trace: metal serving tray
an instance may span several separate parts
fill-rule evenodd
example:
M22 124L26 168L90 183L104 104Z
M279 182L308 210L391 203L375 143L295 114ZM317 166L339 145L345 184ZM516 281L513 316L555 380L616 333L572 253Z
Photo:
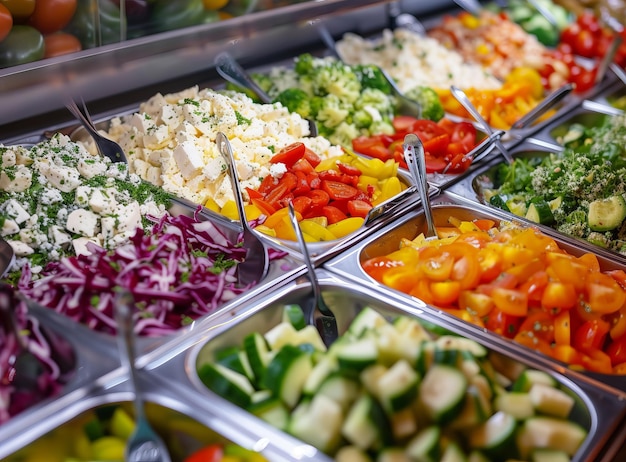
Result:
M64 412L66 408L83 399L87 389L97 383L99 379L119 366L119 362L111 344L104 342L87 329L80 326L69 319L41 306L27 302L29 314L39 322L42 330L68 344L73 357L71 363L63 366L69 366L68 379L64 382L60 392L49 397L31 406L4 423L0 427L0 457L9 453L20 447L29 436L26 430L47 423Z
M349 251L327 262L324 267L330 271L357 283L370 285L383 292L384 296L400 300L411 305L423 306L423 302L409 295L390 288L372 279L361 267L361 262L369 258L388 254L398 249L401 238L412 239L425 230L426 226L424 214L421 210L408 213L381 232L364 240ZM568 369L566 365L546 356L533 351L497 334L465 322L430 305L426 305L425 310L434 311L437 316L463 324L473 335L484 336L512 351L526 350L534 356L536 361L548 364L554 369L569 377L583 377L614 394L621 395L626 392L626 375L617 375L601 374L588 371L579 372ZM452 193L444 192L433 201L433 213L436 226L449 226L448 219L451 215L461 220L472 220L478 218L487 218L497 221L511 221L531 227L531 223L500 210L479 204ZM574 256L589 252L595 253L599 260L602 270L625 269L624 265L617 261L607 252L596 252L584 246L577 240L564 236L549 228L540 231L553 238L561 248Z
M175 443L170 449L173 462L180 462L193 451L211 443L224 443L229 441L228 435L240 436L234 442L249 449L257 449L245 439L245 429L232 428L227 425L222 416L207 409L198 410L193 401L177 395L173 389L161 387L145 374L140 373L139 383L142 388L148 418L154 428L161 434L165 441ZM55 446L51 444L50 433L76 423L82 428L80 421L96 410L111 405L121 405L132 415L133 411L132 406L133 392L125 378L117 371L80 390L80 394L76 393L73 400L54 407L54 411L46 414L39 413L34 420L20 422L20 432L16 432L11 438L4 438L4 427L0 427L0 460L7 462L15 462L26 459L20 458L21 450L27 448L30 443L43 443L42 446L54 451Z
M414 316L475 340L495 352L506 356L526 366L544 370L555 376L559 382L577 396L576 410L572 418L589 430L589 435L574 458L575 461L602 460L601 453L611 446L610 437L623 417L626 406L623 396L611 394L582 377L560 375L546 363L525 351L512 349L488 336L476 336L461 323L439 315L418 300L404 300L400 297L390 296L376 284L358 277L344 278L334 273L321 269L316 270L323 297L330 308L335 312L340 333L344 332L351 321L365 307L372 307L388 318L403 315ZM285 304L298 303L305 309L310 305L311 287L307 279L299 278L257 299L254 304L228 318L223 316L212 330L196 337L188 350L176 357L153 362L148 368L154 367L154 373L161 377L176 377L180 379L176 385L179 396L191 396L199 410L209 405L219 407L238 416L240 425L272 440L269 426L206 388L196 374L197 366L208 360L212 360L214 352L223 347L240 345L244 336L252 332L265 332L280 322ZM294 457L303 447L284 447ZM316 453L315 460L329 460L326 456ZM351 260L353 271L357 272L358 261ZM359 252L351 252L351 256L357 256Z

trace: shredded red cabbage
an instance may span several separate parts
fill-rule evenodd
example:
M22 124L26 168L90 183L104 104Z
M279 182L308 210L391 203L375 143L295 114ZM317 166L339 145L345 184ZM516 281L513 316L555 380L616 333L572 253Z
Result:
M40 401L58 393L66 379L66 371L57 362L58 357L55 351L54 338L50 338L44 334L37 319L29 315L25 302L17 299L13 288L3 283L0 287L0 303L7 307L10 311L14 311L18 327L24 334L21 341L11 332L5 330L4 324L0 322L0 424ZM42 367L42 371L37 377L36 382L33 386L25 387L16 385L14 381L16 374L20 375L20 370L16 370L15 360L22 347L19 342L38 358Z
M92 254L66 258L48 264L37 280L33 280L26 267L17 286L26 296L95 330L113 334L116 330L113 309L114 294L120 287L133 293L137 309L134 313L136 334L146 336L156 336L169 334L199 317L211 312L250 287L236 287L236 264L245 258L246 250L239 241L233 244L211 221L199 221L196 213L194 217L163 215L148 234L139 228L130 243L113 250L107 251L95 245L88 247ZM272 252L272 259L281 253Z

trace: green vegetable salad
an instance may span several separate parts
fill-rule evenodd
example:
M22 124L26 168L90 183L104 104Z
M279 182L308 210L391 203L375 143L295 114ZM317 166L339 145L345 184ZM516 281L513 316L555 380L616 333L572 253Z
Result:
M551 154L545 157L517 158L512 165L502 164L498 168L492 189L484 189L485 199L494 205L540 223L552 226L558 231L576 238L580 238L614 251L626 254L626 114L614 117L606 117L601 125L594 127L587 127L573 123L566 134L558 140L566 147L562 154Z

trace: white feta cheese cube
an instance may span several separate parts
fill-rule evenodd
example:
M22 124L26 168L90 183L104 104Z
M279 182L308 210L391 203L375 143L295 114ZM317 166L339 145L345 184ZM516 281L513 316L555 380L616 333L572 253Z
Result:
M11 167L16 165L16 156L15 152L11 149L8 149L3 152L2 151L1 160L1 165L6 168L7 167Z
M8 242L14 250L15 256L22 257L30 255L34 253L34 249L27 244L18 240L9 240Z
M70 192L76 189L81 183L80 175L77 169L70 167L46 164L40 166L40 171L45 177L51 185L64 192Z
M142 178L145 179L147 178L147 172L150 165L149 163L143 160L139 159L134 159L131 164L132 168L131 171L132 171L137 175Z
M59 246L63 246L69 243L71 239L70 235L64 231L61 227L54 225L49 228L50 237L55 244Z
M5 171L0 172L0 189L9 192L22 192L28 189L32 183L32 172L28 167L21 165L17 165L14 171L10 175Z
M173 152L173 157L182 174L185 179L190 179L194 177L199 173L203 166L203 158L202 154L192 142L184 142L176 147Z
M41 244L47 241L47 238L44 234L33 228L26 228L19 231L19 237L21 241L27 244L34 249L38 248Z
M130 122L133 127L137 130L137 132L143 135L147 134L151 128L155 126L155 123L148 114L135 113L132 117Z
M119 234L128 231L134 232L138 227L141 227L141 212L139 204L136 202L132 202L125 206L120 206L117 215L118 222L116 227Z
M82 185L76 188L74 201L78 206L83 207L88 207L89 201L94 189L89 186Z
M93 211L82 209L77 209L68 214L66 225L66 229L74 233L87 237L95 237L99 230L99 217Z
M89 206L93 212L102 215L114 213L117 207L118 203L113 194L104 190L99 189L95 189L89 199Z
M116 225L117 219L114 217L102 217L101 220L101 235L106 247L108 247L109 242L115 234L116 230Z
M4 214L11 219L13 219L18 225L25 222L30 216L26 209L18 202L14 199L10 199L5 203L4 210Z
M160 126L155 126L149 129L147 133L144 135L143 140L144 147L150 149L158 149L166 145L170 138L169 127L166 125L158 125Z
M18 233L20 229L18 225L14 220L10 219L5 219L1 228L0 233L1 236L6 236Z
M181 123L183 119L182 112L180 106L169 105L165 105L161 107L159 119L162 123L166 125L172 129L177 127Z
M146 174L146 181L153 184L157 186L161 186L163 183L163 181L161 177L162 176L162 172L160 168L154 166L150 166L147 171Z
M108 168L105 162L98 159L95 156L94 158L80 159L77 164L77 169L82 176L88 179L100 174L104 174Z
M72 240L72 245L74 249L75 254L79 256L82 255L91 255L91 253L88 249L88 243L92 243L102 247L101 241L96 238L80 237Z
M275 163L270 166L269 170L272 177L276 178L280 178L284 175L283 174L287 172L287 168L285 164L281 163Z
M214 181L216 180L227 171L227 165L223 159L219 157L215 157L207 160L202 170L204 176L210 181Z

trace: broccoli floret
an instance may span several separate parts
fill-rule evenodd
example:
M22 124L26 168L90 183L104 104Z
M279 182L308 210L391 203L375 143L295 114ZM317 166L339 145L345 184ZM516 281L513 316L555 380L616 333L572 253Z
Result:
M311 113L310 97L306 92L298 88L290 88L281 92L272 102L279 102L291 112L295 112L306 118L310 117Z
M334 128L344 121L349 114L349 112L346 108L342 107L340 99L335 95L328 95L323 98L323 105L318 111L316 119L324 126L328 128Z
M349 66L339 62L325 61L325 65L320 65L316 67L316 71L313 76L314 89L314 93L321 96L328 95L335 95L345 104L353 104L359 97L361 93L361 85L356 75Z
M252 73L250 76L254 81L265 93L269 93L274 85L273 79L269 76L265 74L259 73Z
M445 114L444 108L438 95L435 90L430 87L424 86L417 86L404 93L406 96L414 100L421 106L423 118L435 121L439 121Z
M369 130L369 134L386 134L390 135L395 133L395 130L389 120L384 119L379 121L375 121L370 125Z
M377 114L373 111L371 112L366 109L361 109L354 112L352 116L352 121L356 128L367 128L374 122L374 118L372 113ZM381 116L377 113L378 117Z
M379 90L386 94L391 94L391 86L379 67L374 65L355 65L353 67L354 71L358 77L363 88L370 88Z
M329 141L333 144L344 146L351 148L352 146L352 140L356 138L361 134L358 128L354 124L350 124L344 121L337 126L333 132L329 137Z
M587 217L587 213L583 210L577 209L567 215L564 222L557 227L559 231L574 237L583 238L588 235L590 231L588 226Z
M591 243L599 246L605 248L609 248L611 244L612 238L610 233L590 232L587 237L587 241Z
M359 98L355 103L355 108L358 109L376 110L382 118L393 118L394 114L393 100L390 96L379 90L371 88L368 88L363 90Z
M310 53L305 53L295 58L294 63L294 68L296 73L300 75L305 75L313 73L314 65L314 58Z

